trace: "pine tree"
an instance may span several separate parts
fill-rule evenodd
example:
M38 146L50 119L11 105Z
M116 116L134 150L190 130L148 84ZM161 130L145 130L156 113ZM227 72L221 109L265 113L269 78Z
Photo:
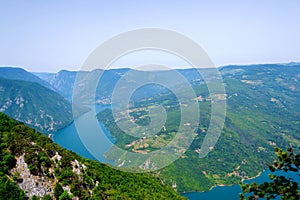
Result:
M298 183L292 178L285 176L280 176L273 173L276 171L292 172L297 173L297 177L299 177L300 165L300 154L295 155L292 147L288 148L286 152L283 149L275 147L274 149L278 159L273 162L274 163L268 167L273 174L269 174L270 182L265 182L261 184L258 184L254 182L251 184L246 184L240 183L240 186L244 194L240 195L240 200L255 200L260 198L273 199L279 196L284 200L300 200L300 191ZM250 196L249 195L246 199L245 195L247 192Z

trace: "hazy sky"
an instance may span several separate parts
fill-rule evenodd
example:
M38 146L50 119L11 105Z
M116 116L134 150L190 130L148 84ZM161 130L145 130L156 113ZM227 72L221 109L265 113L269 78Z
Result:
M117 1L63 0L49 0L45 1L35 0L0 0L0 66L19 66L31 71L57 71L61 69L78 70L90 53L104 41L117 34L134 29L149 27L169 29L182 33L195 41L204 48L216 65L283 62L300 61L300 0L208 0L204 1L198 0L121 0ZM151 62L159 64L166 64L178 67L185 65L181 60L164 54L144 52L138 55L133 54L115 63L121 67L141 64L145 58L145 63Z

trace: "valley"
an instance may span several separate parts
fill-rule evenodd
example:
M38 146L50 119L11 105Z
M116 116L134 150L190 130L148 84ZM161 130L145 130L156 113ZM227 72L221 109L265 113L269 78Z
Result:
M280 1L222 1L138 0L118 1L84 0L6 1L2 0L0 6L0 200L193 200L300 200L300 25L300 0Z
M247 179L255 176L267 167L268 163L272 162L274 146L284 147L290 144L299 152L299 134L300 129L299 122L299 92L296 91L299 86L299 66L268 65L264 66L229 66L221 69L227 94L227 110L225 126L215 147L211 147L211 151L207 157L200 159L198 155L200 147L209 125L210 109L209 93L203 84L194 87L197 94L201 113L200 123L194 141L181 157L169 166L159 171L166 181L171 185L175 183L179 192L198 191L204 191L216 185L229 185L238 183L242 179ZM98 119L105 124L107 128L115 139L118 147L137 153L146 154L164 146L173 139L180 120L180 108L173 95L169 93L164 93L149 99L133 102L129 112L136 124L149 124L147 109L152 105L163 105L167 111L168 117L165 127L157 134L152 137L137 139L122 132L114 121L111 111L106 109L98 114ZM114 158L113 149L110 157ZM121 158L118 163L125 163Z
M156 170L155 161L140 166L138 170L155 172L147 172L145 176L158 176L162 183L164 189L158 189L168 191L165 195L174 195L179 198L176 193L169 193L170 190L182 193L197 191L206 191L218 185L233 185L242 180L254 177L265 169L274 160L273 149L276 145L283 148L292 145L296 152L300 152L300 140L299 136L300 126L300 108L299 104L300 96L300 64L293 63L289 64L256 65L242 66L227 66L219 68L226 91L225 95L216 94L213 99L200 74L193 69L177 70L191 85L197 97L192 101L198 104L200 111L200 120L193 136L193 140L187 149L179 147L173 151L179 157L169 165L161 169ZM129 167L136 163L124 154L121 158L112 146L103 144L96 156L93 151L85 146L84 141L77 133L72 106L72 92L77 72L62 71L56 74L52 73L35 73L32 81L19 75L14 78L6 67L7 78L0 78L0 107L2 112L16 119L45 134L54 134L54 140L64 147L90 159L113 164L116 166ZM83 74L84 80L97 80L97 75L103 75L97 88L95 97L96 117L105 133L95 141L91 138L92 143L99 144L108 138L112 144L119 148L137 155L147 155L166 147L176 138L180 123L181 104L169 88L156 85L149 85L139 88L132 96L129 107L120 109L121 114L129 113L131 121L143 127L151 123L151 116L149 111L159 105L164 108L167 116L165 125L154 134L151 129L130 129L133 134L129 135L119 128L117 122L122 120L122 115L114 116L111 109L112 92L120 79L125 76L129 69L115 69L110 71L78 72ZM227 102L227 110L224 127L215 146L209 147L210 152L205 158L199 158L201 146L209 128L211 105L214 98ZM81 105L77 105L80 111L75 119L88 129L86 136L98 134L88 119L84 119L85 114L90 115L90 109ZM172 82L171 72L166 71L150 72L135 71L139 78L158 76L165 76ZM81 194L75 192L76 185L71 178L61 184L65 187L69 186L71 190L70 195L77 196ZM97 163L96 161L85 160L74 154L65 154L79 161ZM126 88L135 79L128 79L123 88L126 94ZM177 80L172 87L184 89ZM35 165L41 161L37 160L32 166L36 170L42 166ZM25 159L18 154L14 157L20 162ZM8 130L0 132L5 139ZM49 140L52 148L62 148L55 145ZM34 158L29 147L28 157ZM192 128L189 123L185 123L183 127ZM182 142L186 139L178 137L177 142ZM82 84L80 90L84 90L88 87ZM66 161L66 171L71 166ZM50 182L58 180L49 177ZM49 154L42 149L41 154ZM120 195L115 190L112 195ZM37 83L36 78L43 84ZM9 172L4 172L10 177ZM1 116L7 121L7 117Z
M162 183L156 174L136 174L121 172L101 163L87 159L81 157L71 151L64 149L45 136L26 126L22 123L16 121L0 112L0 144L1 150L0 163L1 167L0 174L0 185L1 183L0 196L3 199L23 199L32 198L55 199L105 199L109 198L116 199L139 199L143 198L160 199L184 199L170 187Z

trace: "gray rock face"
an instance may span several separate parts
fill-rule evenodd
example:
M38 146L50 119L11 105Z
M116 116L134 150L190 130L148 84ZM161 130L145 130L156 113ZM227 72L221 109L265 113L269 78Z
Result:
M25 194L30 198L32 198L35 194L35 196L42 197L47 194L51 195L52 196L54 189L54 184L48 180L47 179L46 177L40 176L35 176L31 174L28 168L28 166L24 159L24 155L21 156L16 158L17 160L16 167L11 170L11 173L16 175L17 173L19 176L17 181L18 186L27 193Z
M16 120L21 121L37 130L45 133L48 132L52 132L62 128L71 123L73 119L72 108L71 104L59 94L36 83L29 82L16 80L4 79L0 77L0 112L3 112Z

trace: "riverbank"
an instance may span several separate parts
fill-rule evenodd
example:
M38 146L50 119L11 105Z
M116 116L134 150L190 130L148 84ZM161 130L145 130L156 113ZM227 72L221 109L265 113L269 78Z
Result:
M209 190L203 192L199 192L181 193L181 194L190 200L197 200L199 199L204 200L208 200L225 199L238 200L239 198L239 193L242 193L240 186L237 184L233 184L235 185L227 186L229 185L219 186L221 187L214 186ZM268 175L273 172L269 170L266 169L262 171L257 175L253 177L242 180L248 183L255 182L259 184L263 183L264 182L269 182L270 180ZM299 176L298 178L297 174L298 173L277 171L275 174L280 175L286 176L291 178L295 181L299 183L300 183Z
M204 200L208 200L225 199L238 200L239 198L239 194L242 192L240 186L237 184L229 185L221 184L217 184L219 185L212 186L209 190L201 192L197 192L181 193L182 195L190 200L197 200L199 199ZM243 181L248 181L252 180L255 181L265 173L260 172L254 177L252 177ZM268 176L262 176L265 178Z
M236 185L238 185L238 183L234 184L217 184L211 187L207 190L203 191L192 191L184 192L180 193L182 194L185 195L183 194L194 193L201 193L208 192L212 190L217 187L230 187ZM255 176L248 178L242 178L241 180L242 182L252 180L259 177L259 175L260 177L262 173L266 171L264 170L261 171Z

